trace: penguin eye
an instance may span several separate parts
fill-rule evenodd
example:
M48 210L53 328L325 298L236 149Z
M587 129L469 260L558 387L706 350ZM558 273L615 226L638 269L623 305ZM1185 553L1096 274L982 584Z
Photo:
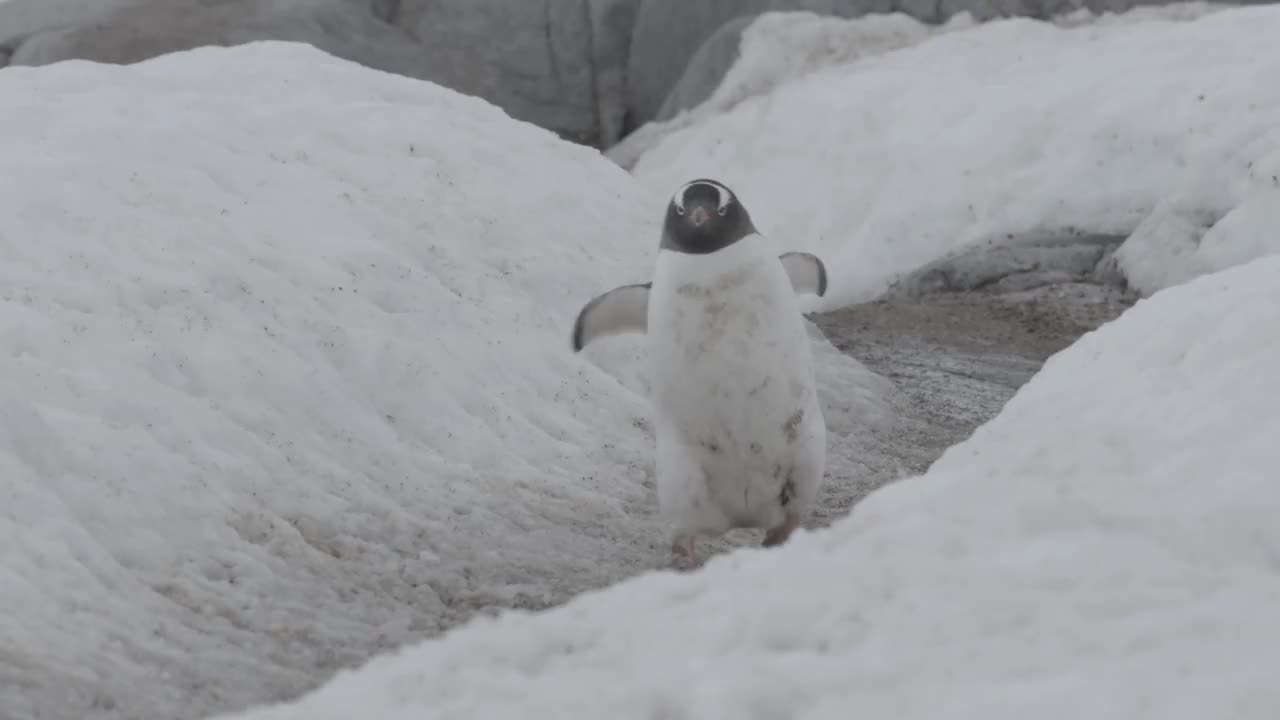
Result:
M725 216L727 213L727 206L722 206L718 208L718 214L721 216Z
M678 215L683 216L685 213L685 208L677 205L676 207L676 211Z

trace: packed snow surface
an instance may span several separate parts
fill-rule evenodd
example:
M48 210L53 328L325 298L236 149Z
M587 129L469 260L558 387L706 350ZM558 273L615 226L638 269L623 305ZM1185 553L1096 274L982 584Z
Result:
M1274 469L1280 353L1280 256L1251 262L1159 293L1051 359L994 420L944 455L928 473L876 491L829 531L802 534L780 551L745 551L715 558L697 576L649 576L585 596L546 614L477 621L432 643L376 660L357 673L346 674L294 705L239 715L240 720L321 720L368 715L390 720L424 717L691 718L1111 718L1271 720L1280 701L1273 670L1280 662L1280 492Z
M647 439L630 424L645 413L644 400L567 351L573 313L607 279L646 271L654 225L626 173L488 105L432 85L363 69L301 45L265 44L188 52L125 68L77 62L0 72L0 140L7 171L0 180L2 327L0 561L0 688L6 708L114 710L124 717L161 717L188 694L216 708L290 695L310 686L316 673L432 632L481 607L538 604L548 577L576 585L624 546L656 542L638 508L646 506Z
M1233 214L1280 219L1280 86L1272 81L1280 72L1280 8L1269 6L1224 10L1200 5L1082 24L1081 18L1059 24L1017 19L917 37L907 20L759 19L762 28L826 38L878 32L884 37L872 49L896 42L904 46L824 67L663 136L636 164L633 172L659 197L679 177L709 175L725 181L746 201L762 230L787 246L816 252L841 269L820 309L871 299L904 273L959 247L1084 233L1127 234L1147 221L1161 225L1170 212L1188 231L1173 243L1138 243L1122 254L1121 269L1146 292L1280 249L1280 233L1261 238L1233 230ZM786 43L744 39L742 66L766 66L760 54L775 53L779 69L796 65ZM721 94L747 82L731 73Z
M557 717L919 716L1266 717L1280 701L1269 675L1278 651L1276 502L1265 443L1275 436L1277 260L1254 260L1275 250L1280 167L1279 9L1255 8L1069 29L1022 20L991 24L813 72L668 137L640 161L637 181L599 155L438 86L367 70L295 44L200 49L122 68L78 62L0 72L0 198L0 351L0 707L21 717L180 718L294 696L334 670L432 634L489 607L542 607L659 566L667 550L651 509L651 441L637 341L619 340L574 357L567 337L574 314L596 292L650 276L660 208L676 184L706 173L730 182L780 250L817 250L831 270L829 306L874 295L898 274L972 242L1055 231L1136 232L1117 261L1147 292L1232 268L1165 291L1053 360L996 420L929 473L873 495L850 520L777 551L733 553L693 576L650 575L544 615L484 621L341 677L302 702L249 717L521 717L552 709ZM873 377L817 342L836 465L853 461L842 441L879 412Z
M736 185L766 232L834 259L836 302L871 296L901 272L971 243L1055 232L1128 232L1163 218L1209 217L1174 247L1148 227L1119 258L1130 278L1147 271L1146 291L1167 288L1058 355L989 423L919 476L878 491L829 531L801 534L783 549L718 556L698 575L641 577L533 617L520 613L479 620L436 641L377 659L295 703L237 715L238 720L313 720L371 713L386 719L418 717L759 717L1234 718L1270 720L1280 700L1271 669L1280 661L1280 529L1271 448L1280 426L1271 401L1280 391L1279 277L1271 173L1280 171L1280 94L1262 80L1280 66L1280 10L1229 10L1192 20L1153 19L1069 29L1013 20L934 38L908 49L815 73L671 137L643 159L637 172L657 195L675 178L708 174Z
M663 201L650 203L630 176L591 149L570 145L485 103L427 83L368 70L299 44L265 43L181 53L126 67L77 62L0 72L0 198L0 366L0 713L26 718L191 718L295 695L381 650L428 637L483 610L544 606L665 564L670 550L652 509L652 441L637 340L622 338L575 357L569 344L573 317L594 293L651 276ZM816 349L837 447L877 405L871 374L818 338Z

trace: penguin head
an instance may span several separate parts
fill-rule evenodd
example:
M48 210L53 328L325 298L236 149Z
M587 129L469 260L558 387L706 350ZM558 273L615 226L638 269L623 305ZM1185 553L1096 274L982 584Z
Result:
M693 180L681 186L672 197L668 205L663 230L661 248L689 254L708 254L724 248L743 238L756 232L747 210L728 187L714 180L704 178Z

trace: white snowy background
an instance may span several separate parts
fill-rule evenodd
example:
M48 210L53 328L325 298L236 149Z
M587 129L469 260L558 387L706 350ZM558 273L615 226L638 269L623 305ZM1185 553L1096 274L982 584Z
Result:
M813 307L831 308L871 299L901 274L962 246L1057 233L1126 234L1143 225L1121 256L1127 277L1146 292L1264 254L1280 244L1251 230L1269 219L1280 221L1280 93L1261 91L1280 68L1280 56L1265 29L1275 29L1271 8L1223 11L1209 6L1149 9L1137 19L1088 24L1072 29L1026 19L995 22L965 30L943 29L930 38L916 21L900 16L849 21L806 16L773 20L801 36L844 36L856 41L869 23L906 47L820 68L719 112L695 109L708 116L689 127L671 127L635 164L635 175L657 194L684 176L715 172L753 206L762 205L765 227L797 248L817 252L836 268L829 295ZM788 45L762 32L746 35L743 64L763 65L756 53L782 52Z
M747 37L741 67L765 67L791 36L831 40L771 79L737 71L694 119L651 130L630 174L608 159L438 86L360 68L301 45L270 43L178 53L126 68L77 62L0 71L0 299L0 693L0 708L14 717L185 717L291 698L336 670L384 654L293 703L235 715L240 719L372 717L742 717L1273 718L1280 692L1271 678L1280 659L1280 499L1272 463L1280 355L1280 90L1280 9L1195 6L1099 22L1008 21L928 32L901 17L842 21L799 15L768 17ZM874 493L845 520L776 551L738 551L689 576L658 572L666 549L651 510L651 445L638 340L619 339L578 357L568 350L572 316L597 291L649 277L661 207L675 184L708 173L734 186L777 247L822 253L833 281L824 309L874 297L901 274L964 246L1063 231L1133 234L1118 256L1126 278L1152 297L1052 359L997 417L928 471ZM883 420L882 381L819 340L820 382L846 396L832 433L843 464L861 426ZM392 651L488 608L527 606L644 574L545 613L476 620L431 642ZM851 51L839 38L882 37L873 51Z

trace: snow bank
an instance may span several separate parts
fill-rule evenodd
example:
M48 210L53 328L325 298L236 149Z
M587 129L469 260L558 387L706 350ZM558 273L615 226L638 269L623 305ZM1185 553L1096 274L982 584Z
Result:
M555 717L559 718L748 717L829 718L1231 718L1269 720L1280 701L1273 668L1280 662L1280 526L1280 488L1275 481L1273 447L1280 425L1272 400L1280 393L1280 337L1272 322L1280 313L1280 258L1265 258L1162 292L1054 357L993 421L944 455L927 474L880 489L830 530L801 536L781 551L753 551L715 558L699 575L642 577L543 614L482 620L428 643L343 675L298 703L238 715L239 720L324 720L364 715L383 718Z
M484 607L548 603L553 581L586 588L627 575L625 565L605 565L630 546L633 561L657 543L647 516L648 438L632 425L648 413L643 400L569 352L568 333L578 306L612 279L649 271L655 225L632 180L593 151L569 145L486 104L439 87L342 63L305 45L270 43L181 53L127 68L77 62L0 72L1 198L0 313L0 462L4 467L0 513L0 637L23 692L5 708L112 707L124 716L175 717L164 704L205 684L211 710L310 688L318 673L443 627Z
M646 123L607 151L606 155L628 170L665 136L727 111L750 98L768 94L785 83L824 68L847 65L856 61L916 45L936 35L976 27L970 12L957 13L940 25L926 24L904 13L875 14L846 19L802 11L775 11L760 14L742 31L738 58L707 100L669 120ZM1125 24L1155 20L1190 20L1234 6L1200 2L1181 2L1165 5L1136 7L1121 13L1108 12L1096 13L1084 7L1051 20L1056 26L1069 27L1100 24Z
M680 129L690 127L733 108L750 98L767 94L787 82L826 67L845 64L917 44L936 34L972 27L974 23L969 13L959 13L940 26L929 25L903 13L877 14L846 20L809 12L769 12L761 14L744 29L740 41L739 57L706 100L668 120L646 123L607 151L606 155L623 167L630 168L663 137Z
M958 248L984 242L1006 242L1024 236L1131 233L1160 205L1195 199L1217 220L1247 203L1262 207L1273 201L1280 164L1280 90L1272 80L1280 71L1280 9L1270 6L1223 10L1203 6L1069 28L1020 18L936 35L916 44L813 72L666 136L640 159L633 171L657 196L677 178L706 174L724 179L745 199L763 231L788 245L820 253L839 276L821 307L833 307L874 297L900 275ZM1189 268L1168 253L1134 250L1122 266L1131 278L1187 277L1278 249L1278 239L1223 229ZM1261 211L1239 210L1255 220Z
M651 440L635 337L572 355L569 339L574 314L593 293L650 277L662 204L648 203L632 177L599 155L450 90L338 61L306 45L261 43L180 53L125 67L77 62L0 71L0 198L0 499L0 706L17 717L188 718L298 695L343 668L496 607L543 607L666 563L669 551L653 513ZM867 371L821 343L817 351L835 427L850 433L876 396Z

